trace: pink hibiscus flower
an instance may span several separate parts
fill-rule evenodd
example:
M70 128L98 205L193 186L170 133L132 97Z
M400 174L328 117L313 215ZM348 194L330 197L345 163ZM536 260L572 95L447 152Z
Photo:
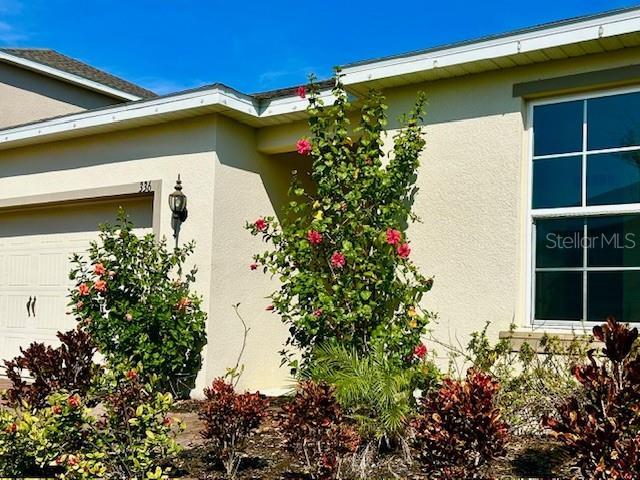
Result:
M402 258L408 258L410 254L411 250L408 244L409 243L405 243L398 245L398 246L396 250L398 255Z
M322 234L319 232L314 230L310 230L307 234L307 238L310 243L314 245L318 245L322 242L323 238Z
M304 138L302 138L296 143L296 147L297 151L300 155L308 155L312 152L312 147L311 143L308 139Z
M344 256L341 252L334 252L331 257L331 263L334 267L339 268L343 268L346 262L346 260Z
M105 281L103 280L98 280L94 283L94 287L96 291L101 292L105 292L107 289L107 285Z
M387 227L386 234L386 239L387 243L391 245L395 245L399 243L401 239L401 235L400 231L394 229L388 228Z
M425 344L424 343L420 343L414 347L413 352L414 357L421 359L423 359L426 355L428 350Z
M255 228L259 231L261 232L266 230L267 226L267 223L265 219L261 217L254 222L254 224Z
M299 97L303 99L306 98L306 94L307 92L305 87L303 86L299 86L296 91L296 93Z

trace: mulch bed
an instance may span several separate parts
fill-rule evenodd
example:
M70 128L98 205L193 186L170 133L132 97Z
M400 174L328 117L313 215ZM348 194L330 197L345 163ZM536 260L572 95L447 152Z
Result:
M491 472L496 479L568 479L571 475L568 466L570 459L558 444L547 438L514 436L510 443L507 457L492 465ZM240 480L308 480L304 473L304 465L282 449L282 438L275 429L273 420L271 415L260 431L249 440L245 457L237 477ZM186 428L178 440L185 449L177 463L178 476L183 479L200 479L221 480L225 478L222 469L209 458L199 433L201 425L197 415L198 401L187 401L178 405L176 416L183 419ZM394 452L380 454L370 474L369 480L405 479L426 480L431 477L420 471L419 464L406 461L402 454ZM276 412L281 401L273 401L272 413Z

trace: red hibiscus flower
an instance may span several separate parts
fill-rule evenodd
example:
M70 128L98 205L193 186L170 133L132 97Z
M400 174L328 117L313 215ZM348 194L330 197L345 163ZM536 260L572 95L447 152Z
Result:
M275 307L273 304L270 304L265 307L266 312L267 311L272 311L276 308Z
M251 263L249 266L250 269L252 270L256 270L258 268L258 264L256 263Z
M77 457L74 455L69 455L67 459L67 465L70 466L77 466L79 462Z
M323 313L323 310L321 309L316 309L313 313L313 315L317 318L321 317Z
M386 239L387 243L391 245L395 245L399 243L401 239L401 235L400 231L394 229L388 228L387 227L386 234Z
M297 151L300 155L308 155L312 152L312 147L311 143L308 139L302 138L296 143L296 147Z
M163 425L169 427L173 424L173 418L169 416L166 416L163 420Z
M296 93L299 97L303 99L306 98L306 88L303 86L299 86L296 91Z
M322 242L323 238L322 234L319 232L314 230L310 230L307 234L307 238L310 243L314 245L318 245Z
M70 407L74 408L78 408L79 407L81 402L80 397L76 394L75 394L67 398L67 403Z
M107 285L105 281L103 280L98 280L94 283L94 287L96 291L101 292L105 292L107 289Z
M398 255L402 258L408 258L410 254L411 250L407 242L402 244L398 245L396 250Z
M130 369L126 374L126 378L129 380L135 380L138 376L138 374L136 370L134 369Z
M103 276L106 272L106 269L102 263L99 263L94 265L94 273L99 276Z
M255 228L259 231L261 232L265 231L267 227L267 223L265 219L261 217L260 216L254 223Z
M51 410L54 415L58 415L62 413L62 409L61 406L57 405L55 405L51 407Z
M341 252L334 252L331 257L331 263L334 267L339 268L341 268L345 266L346 260L344 256Z
M428 350L427 349L426 345L423 343L419 343L421 344L416 345L413 350L413 354L415 358L423 359L426 355Z
M8 433L15 433L17 430L17 425L16 423L12 423L6 427L5 430Z
M83 283L78 286L78 291L81 296L85 296L89 295L90 291L90 288L84 283Z

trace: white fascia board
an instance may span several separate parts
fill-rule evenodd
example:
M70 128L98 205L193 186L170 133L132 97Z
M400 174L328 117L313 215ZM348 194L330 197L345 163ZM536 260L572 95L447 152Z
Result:
M282 97L271 99L263 105L260 110L260 118L264 118L301 112L306 110L309 104L308 99L299 97L298 94L294 96ZM325 105L332 105L336 99L331 90L324 90L319 92L318 97ZM355 97L350 96L349 100L352 101Z
M0 51L0 60L9 63L23 67L30 70L36 71L55 78L71 83L121 99L133 101L140 100L142 97L87 79L83 77L60 70L40 63L5 53Z
M78 131L144 117L160 116L165 114L216 105L238 111L253 116L258 116L257 104L251 98L224 88L217 87L207 90L166 97L99 110L79 113L0 131L0 144L21 140L66 132L73 130Z
M348 85L451 66L545 49L640 31L640 9L634 10L608 16L570 23L484 41L475 42L456 47L438 49L423 53L343 67L343 82Z
M78 113L26 125L0 130L0 145L30 139L36 140L37 138L74 131L81 135L82 130L91 129L141 118L151 118L181 111L196 110L217 105L221 110L232 110L256 119L288 114L304 112L309 102L296 96L274 99L261 108L258 101L249 96L220 85L209 89L132 103L104 109ZM331 104L335 99L330 90L320 92L320 98L327 104Z

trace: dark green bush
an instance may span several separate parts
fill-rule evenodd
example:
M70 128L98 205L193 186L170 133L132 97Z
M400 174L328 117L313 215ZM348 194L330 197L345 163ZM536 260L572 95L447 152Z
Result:
M122 210L115 225L101 226L100 240L93 243L88 251L88 261L76 254L73 259L74 267L69 276L76 282L76 287L71 293L73 311L81 325L91 336L108 362L114 365L125 363L143 364L145 375L156 375L159 380L158 389L169 392L184 398L193 387L202 362L201 352L206 342L206 314L200 309L201 299L190 291L191 285L195 280L195 269L183 275L183 264L194 249L193 243L169 252L165 240L159 240L150 234L140 238L134 234L132 224Z

